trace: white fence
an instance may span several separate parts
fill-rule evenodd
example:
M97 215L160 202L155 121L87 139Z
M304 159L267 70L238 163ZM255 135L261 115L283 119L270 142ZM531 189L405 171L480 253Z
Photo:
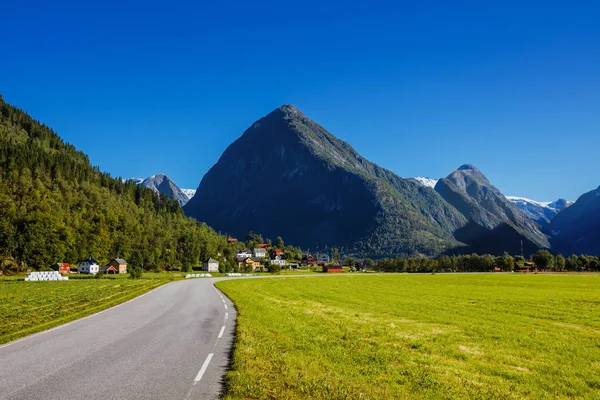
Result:
M26 281L66 281L70 278L61 276L59 272L55 271L49 272L30 272L25 280Z
M186 279L191 278L199 278L212 277L212 275L207 273L203 274L187 274L185 277Z
M251 274L233 273L226 273L225 276L230 277L245 277L260 276L257 274Z

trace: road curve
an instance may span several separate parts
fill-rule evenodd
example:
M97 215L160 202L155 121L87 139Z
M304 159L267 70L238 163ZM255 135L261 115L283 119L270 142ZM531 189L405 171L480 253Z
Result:
M178 281L165 285L121 305L59 327L0 346L0 399L47 399L217 399L222 391L222 378L228 368L229 354L233 341L236 312L231 302L213 287L216 280L203 278Z

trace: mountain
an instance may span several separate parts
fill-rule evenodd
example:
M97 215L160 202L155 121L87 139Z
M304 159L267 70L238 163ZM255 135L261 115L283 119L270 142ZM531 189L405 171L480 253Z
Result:
M433 190L411 180L403 179L363 158L349 144L338 139L303 114L294 106L284 105L257 121L226 149L218 161L203 178L194 197L184 207L185 213L207 223L218 231L241 237L251 230L272 238L278 235L306 249L314 250L336 246L346 254L375 257L394 257L400 255L436 255L447 249L461 245L453 236L453 232L467 224L467 219L445 201Z
M434 179L422 177L416 177L411 179L422 185L426 187L435 188L436 185L438 181L438 179Z
M57 262L75 263L91 255L104 264L113 257L125 258L131 265L149 268L178 268L184 265L195 265L218 253L218 248L226 246L226 239L205 225L185 216L176 202L134 183L113 178L90 164L88 156L62 140L52 129L36 120L23 111L6 103L0 95L0 258L0 273L9 274L31 268L47 268Z
M168 198L176 200L182 207L189 201L189 196L184 193L169 177L163 174L157 174L159 175L154 175L143 180L140 185L151 189L158 193L165 194Z
M164 194L171 199L175 199L182 207L195 195L196 191L195 189L181 189L167 176L163 174L159 174L146 178L132 178L122 179L123 183L128 182L128 181L152 189L155 193Z
M457 239L470 245L473 251L480 253L501 254L504 250L514 254L520 254L522 240L526 254L541 248L550 248L549 240L541 231L538 225L526 217L475 167L471 165L464 165L447 177L439 180L435 187L435 191L439 193L447 202L453 206L469 220L469 224L455 233Z
M562 199L552 202L540 202L520 197L510 196L506 196L508 200L512 202L524 215L536 222L542 227L548 226L554 217L563 210L573 204L573 202Z
M574 253L581 254L600 255L600 187L595 190L589 192L581 196L574 204L560 212L551 222L549 228L552 234L552 239L553 249L566 255Z

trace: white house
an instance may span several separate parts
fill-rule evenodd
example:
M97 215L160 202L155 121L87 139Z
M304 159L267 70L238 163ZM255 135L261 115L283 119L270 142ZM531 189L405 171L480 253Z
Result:
M202 264L201 269L202 271L213 272L218 272L219 268L219 264L218 261L212 258L209 258L209 259L206 263Z
M275 265L285 266L286 264L286 259L284 255L274 255L269 261L270 264Z
M263 248L255 248L253 251L255 259L256 258L266 258L267 256L267 250Z
M239 250L235 252L236 261L240 262L243 261L248 258L252 258L253 256L252 252L249 250Z
M94 274L98 273L100 268L99 265L98 261L90 257L88 259L80 263L78 267L78 272L81 274Z

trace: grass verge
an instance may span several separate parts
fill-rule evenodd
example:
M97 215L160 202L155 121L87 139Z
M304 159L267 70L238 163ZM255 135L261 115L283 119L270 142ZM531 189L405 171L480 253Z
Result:
M115 279L74 279L67 281L24 282L11 279L0 279L0 344L63 324L71 321L103 310L124 302L136 297L173 280L171 276L164 273L162 277L150 276L137 280L127 279L123 276Z

